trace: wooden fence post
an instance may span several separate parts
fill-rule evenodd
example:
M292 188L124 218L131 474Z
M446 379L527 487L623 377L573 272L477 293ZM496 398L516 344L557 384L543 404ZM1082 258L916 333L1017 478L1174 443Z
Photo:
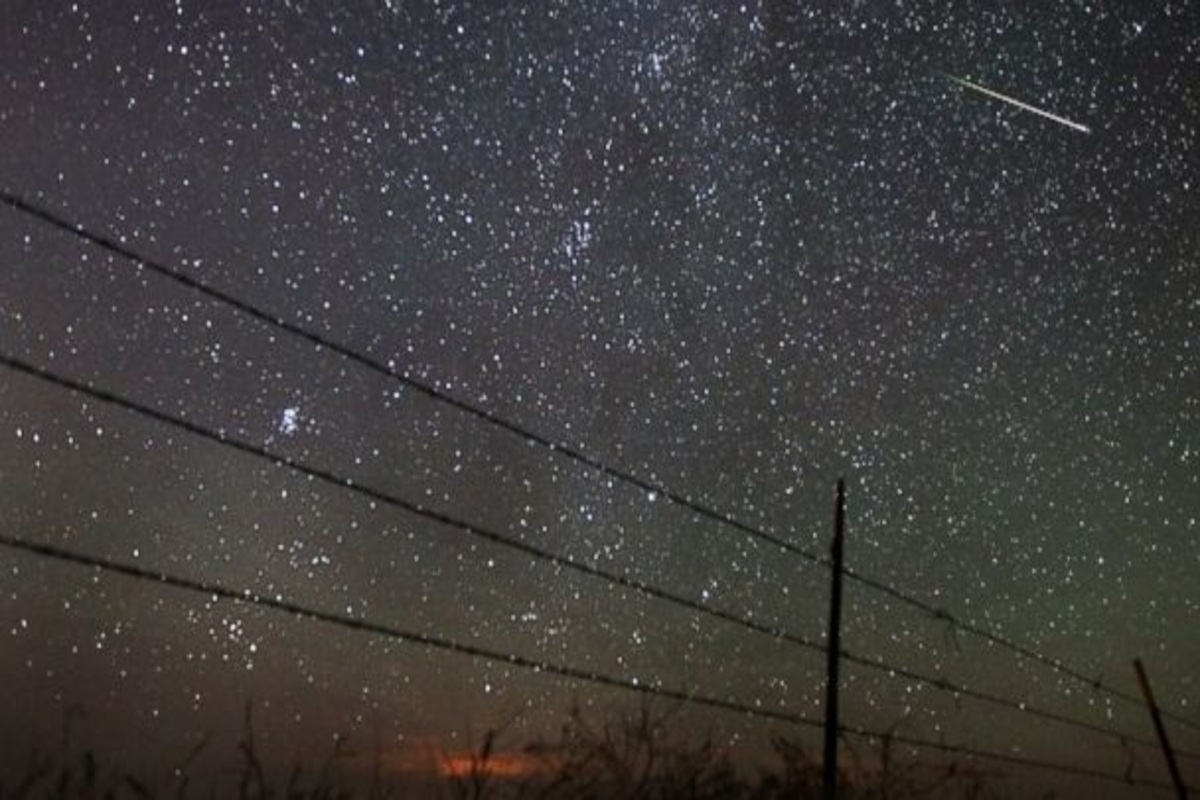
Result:
M835 515L835 529L831 553L832 557L832 572L827 659L826 711L825 715L823 768L824 800L836 800L838 779L837 760L839 729L839 703L840 627L842 588L845 515L845 479L838 478Z
M1141 659L1134 659L1134 665L1145 701L1151 715L1168 767L1179 800L1187 800L1188 794L1180 772L1145 671Z

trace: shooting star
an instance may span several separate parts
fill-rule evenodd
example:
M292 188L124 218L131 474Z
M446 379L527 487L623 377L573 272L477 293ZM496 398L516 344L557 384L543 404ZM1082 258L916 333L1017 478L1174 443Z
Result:
M987 96L997 99L1056 122L1077 131L1090 134L1091 130L1089 127L1036 107L962 78L943 73L945 78L961 86L981 93Z

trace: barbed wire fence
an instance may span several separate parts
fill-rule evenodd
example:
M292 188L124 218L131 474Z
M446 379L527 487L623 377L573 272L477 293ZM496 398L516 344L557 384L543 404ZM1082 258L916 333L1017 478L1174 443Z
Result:
M215 598L262 607L306 620L325 623L350 630L548 675L635 693L798 726L823 728L824 722L805 716L746 704L698 693L524 656L506 651L460 642L450 638L406 630L364 619L317 609L244 589L235 589L218 582L189 579L109 559L84 554L68 549L0 534L0 546L48 558L203 595L208 602ZM1129 776L1008 753L1002 753L884 731L879 731L853 726L839 726L840 735L897 742L921 749L1044 770L1056 773L1158 790L1173 790L1173 785L1159 781L1136 780Z
M303 462L139 403L118 393L92 386L6 353L0 355L0 365L65 390L82 394L337 487L564 569L570 570L747 630L817 652L828 650L819 642L662 589L648 582L594 567L384 491L360 484L334 470ZM644 479L456 398L358 352L141 255L108 237L93 233L19 197L0 191L1 202L251 317L398 382L419 393L613 479L661 496L682 508L817 565L832 567L828 559L709 507L656 482ZM776 710L749 707L734 701L669 688L400 629L344 615L338 615L206 581L189 580L6 535L0 537L0 545L42 557L58 559L172 587L262 606L273 610L436 649L548 674L798 725L819 726L822 722ZM1156 748L1156 743L1112 727L1082 720L877 659L868 658L842 650L839 655L847 662L894 677L903 677L945 693L1022 713L1049 722L1107 737L1122 744ZM1111 697L1141 706L1140 698L1110 686L1065 663L956 616L943 609L868 576L844 568L843 574L849 579L965 633L1012 652ZM916 747L1157 789L1171 789L1169 785L1053 762L963 747L885 732L842 726L842 734L895 741ZM1163 714L1181 725L1200 730L1200 725L1169 710ZM1183 758L1200 759L1200 753L1177 752Z
M660 483L613 466L570 445L552 439L452 395L379 360L207 284L201 280L142 255L113 237L89 231L86 227L12 193L0 189L0 203L113 254L129 262L269 326L275 328L381 376L396 381L411 390L558 455L600 472L605 476L663 498L706 519L732 529L818 566L833 567L830 558L799 546L770 531L750 525ZM1097 676L1089 676L1081 670L960 617L939 606L847 567L845 577L889 598L909 606L938 621L1042 665L1093 690L1141 708L1142 700L1137 695L1113 687ZM1173 711L1163 711L1165 718L1200 732L1200 723Z

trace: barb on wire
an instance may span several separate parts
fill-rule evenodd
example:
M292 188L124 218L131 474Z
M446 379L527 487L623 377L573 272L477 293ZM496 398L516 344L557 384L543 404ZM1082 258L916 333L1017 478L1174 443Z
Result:
M1127 760L1127 764L1123 776L1126 782L1132 784L1134 771L1137 765L1137 759L1136 754L1127 741L1122 740L1121 745Z

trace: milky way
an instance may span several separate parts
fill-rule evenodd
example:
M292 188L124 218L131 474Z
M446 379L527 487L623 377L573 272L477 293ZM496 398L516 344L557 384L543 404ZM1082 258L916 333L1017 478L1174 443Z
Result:
M848 565L857 573L1134 696L1133 658L1144 658L1163 708L1200 723L1200 481L1199 16L1191 4L1048 4L1002 11L860 3L822 10L795 3L360 3L176 3L8 2L0 29L0 189L472 407L820 557L830 545L835 480L848 480ZM526 658L816 719L822 715L823 655L536 558L9 369L0 370L0 533ZM0 349L20 359L458 521L819 643L824 638L829 569L489 423L4 204L0 208ZM573 703L598 716L638 704L634 695L2 549L3 718L30 720L0 738L14 770L33 746L57 747L66 717L115 759L176 764L202 736L235 742L248 700L267 748L284 760L327 752L335 733L400 752L463 747L497 725L516 743L554 730ZM1139 737L1154 736L1144 710L850 580L842 641L848 652ZM849 663L842 688L847 725L1122 773L1132 757L1120 742L950 694L922 682ZM741 753L782 732L815 744L819 731L697 708L688 721ZM1090 135L956 87L944 74L1014 90L1090 130ZM1133 752L1136 777L1166 781L1158 753ZM1179 749L1200 752L1198 729L1173 723ZM1138 788L1087 784L1091 796L1142 797Z

